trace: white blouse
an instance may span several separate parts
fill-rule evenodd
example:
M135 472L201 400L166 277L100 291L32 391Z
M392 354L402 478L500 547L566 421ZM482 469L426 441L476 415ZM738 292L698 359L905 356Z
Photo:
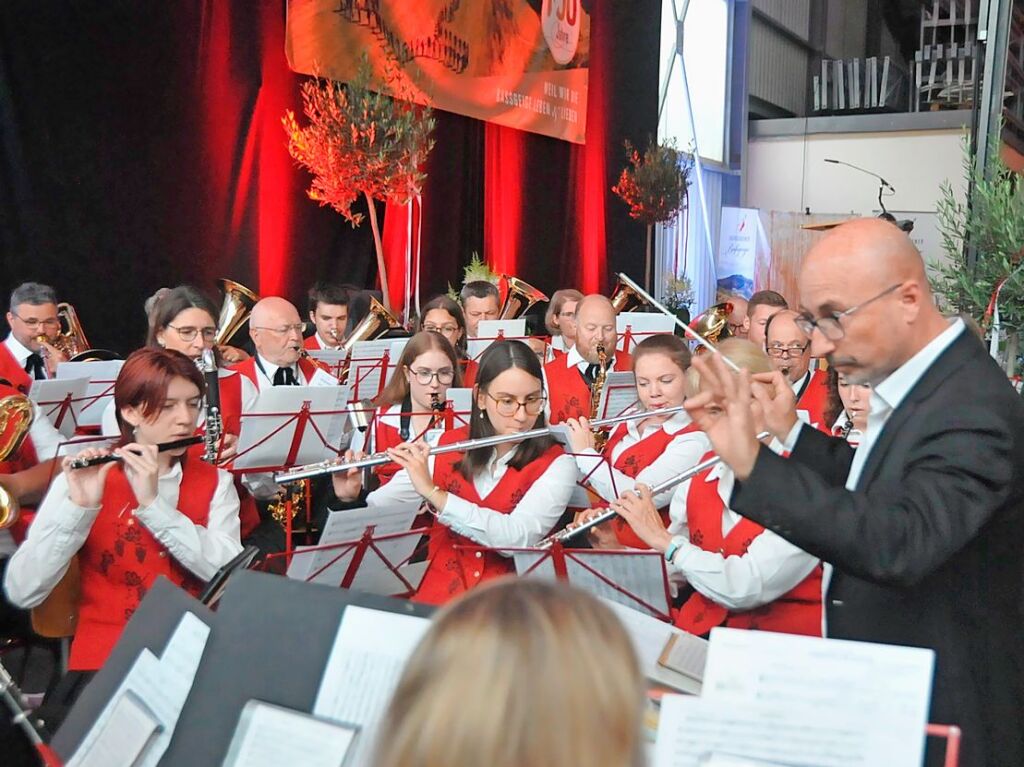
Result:
M662 424L646 424L641 433L637 428L638 421L625 422L627 433L622 439L617 441L606 461L604 456L591 447L574 456L582 478L605 500L611 502L624 492L633 489L638 482L652 487L691 468L711 449L710 443L704 433L697 431L678 436L671 440L661 454L639 472L635 479L613 468L614 464L627 449L663 430L670 433L676 433L687 427L692 421L687 413L681 412L675 414ZM654 497L655 507L661 508L670 502L675 489L673 488Z
M671 501L669 530L680 545L670 564L696 590L709 599L731 610L745 610L769 603L792 589L805 579L819 563L818 559L798 548L769 530L764 531L755 537L744 555L727 557L720 553L704 550L690 542L687 521L687 498L691 481L718 481L717 492L725 506L722 516L722 534L727 535L743 517L727 507L736 480L733 472L722 462L709 471L706 479L694 478L679 485Z
M144 525L175 559L202 580L206 580L241 551L238 496L230 473L218 469L218 481L211 503L206 527L197 525L177 509L182 472L181 464L176 462L169 472L159 477L157 498L150 506L130 512ZM101 508L83 508L70 500L66 476L62 474L56 477L42 503L23 543L9 561L3 585L11 602L22 608L34 607L44 600L64 575L71 559L86 541Z
M473 503L450 493L436 521L481 545L497 548L517 548L534 546L550 532L563 514L576 485L577 467L570 455L559 455L525 491L523 497L512 512L507 514ZM367 506L380 506L417 503L421 500L406 472L403 468L390 481L367 497ZM500 458L495 456L473 479L474 487L481 498L486 497L504 476L515 453L514 449ZM434 459L431 455L427 461L432 474L434 469Z

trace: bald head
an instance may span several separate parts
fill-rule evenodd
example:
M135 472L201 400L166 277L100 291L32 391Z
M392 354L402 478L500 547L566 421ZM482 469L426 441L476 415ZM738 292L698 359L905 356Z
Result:
M816 353L824 354L850 383L878 384L946 328L946 323L934 304L922 257L906 234L890 223L872 218L849 221L828 232L808 252L798 277L802 306L813 319L839 317L831 338L815 332Z
M285 299L278 297L265 297L255 304L249 319L250 335L258 353L262 358L275 365L289 367L298 361L302 344L302 334L303 326L296 307Z
M602 345L609 360L613 356L617 341L616 324L616 313L609 299L605 296L598 294L592 294L584 297L577 306L576 314L577 336L576 346L582 356L591 363L597 362L598 356L597 347Z

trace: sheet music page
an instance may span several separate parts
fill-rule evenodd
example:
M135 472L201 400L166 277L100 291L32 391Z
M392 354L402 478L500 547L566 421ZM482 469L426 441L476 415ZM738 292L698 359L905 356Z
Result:
M554 567L554 563L547 551L518 551L513 553L513 562L518 576L536 577L551 580L558 580ZM541 559L546 557L546 560L537 564Z
M348 383L353 387L351 399L358 400L376 397L383 388L381 377L381 359L388 354L388 369L384 376L384 383L394 369L408 339L381 339L374 341L355 342L349 362Z
M295 415L300 411L304 403L309 402L311 423L306 424L294 464L300 465L338 457L330 446L338 445L346 418L344 386L277 386L262 390L250 410L242 415L238 452L233 468L239 470L282 466L289 452L296 432ZM317 432L317 428L327 441L327 445Z
M285 765L300 765L304 767L341 767L358 734L358 728L318 719L309 714L250 699L244 706L223 767L281 767Z
M597 552L581 549L567 552L566 567L569 583L594 595L632 608L654 617L669 614L669 603L665 585L665 566L664 559L659 552L646 553L635 550L620 553L610 552ZM599 574L622 589L618 590L601 578Z
M660 657L669 639L674 636L680 636L689 644L698 646L702 645L706 655L707 641L678 629L673 625L651 617L643 612L607 599L602 599L605 605L612 609L624 626L631 638L640 662L641 669L647 679L657 682L689 694L701 694L701 681L668 670L658 663Z
M79 418L79 425L101 425L103 412L113 397L113 386L124 363L123 359L110 361L76 362L62 362L57 367L56 379L89 378L89 384L85 395L87 400L82 403Z
M155 767L168 747L183 706L191 689L210 631L210 627L192 613L186 611L159 659L148 649L142 652L116 692L106 706L74 755L67 763L65 767L80 767L105 728L124 694L130 691L155 715L162 728L139 759L129 763L134 767Z
M453 423L456 428L468 425L471 412L472 402L472 388L449 388L447 391L447 399L450 403L451 408L453 412Z
M422 535L408 535L384 541L378 541L376 545L381 554L371 549L366 551L364 558L360 564L350 588L358 591L385 596L390 596L407 593L409 589L387 565L397 567L411 558L416 547L420 542ZM417 573L415 568L407 574L403 572L406 578ZM419 580L410 580L414 587L418 586ZM420 581L425 573L424 568L419 575Z
M38 410L66 439L74 436L76 424L81 412L89 385L89 378L82 377L33 381L29 397L38 406ZM61 416L62 404L70 393L72 400L59 425L56 419Z
M334 549L323 549L329 546L358 541L363 535L368 526L373 525L375 537L410 530L419 508L418 504L376 507L367 507L329 512L317 547L294 554L288 576L306 580L312 576L312 582L339 586L355 553L355 547L347 551L341 546ZM382 550L391 552L394 547L393 542L381 542ZM410 546L415 546L418 537L409 535ZM384 545L393 545L384 550ZM397 553L401 553L400 545Z
M631 347L653 334L672 333L676 327L673 318L661 312L623 312L616 316L617 333L621 342L628 328L632 338ZM631 352L632 348L625 351Z
M336 349L317 349L308 351L310 358L327 365L332 375L339 377L348 356L347 351Z
M521 338L527 335L525 318L514 319L482 320L478 324L477 336L482 339L496 340L500 335L507 339L514 338Z
M362 727L362 735L356 743L350 767L362 767L369 764L380 721L396 687L405 663L430 625L430 621L424 618L380 611L350 605L344 611L336 638L328 660L313 709L314 715Z
M867 716L873 722L868 739L875 750L888 754L882 762L892 767L917 767L922 760L935 653L927 649L733 629L715 628L712 632L702 695L732 703L757 700L770 702L782 709L830 710L852 725Z
M637 406L638 402L634 373L626 371L612 371L607 374L605 385L601 393L598 411L600 419L616 417L631 410Z
M89 749L82 757L81 762L82 767L117 767L121 765L133 765L149 745L162 726L154 713L131 691L127 691L114 700L111 714Z
M789 767L892 767L898 764L885 752L878 752L871 748L866 718L850 722L834 710L804 707L790 709L776 703L736 701L681 695L667 695L662 698L659 723L652 767L701 767L713 755L751 758Z

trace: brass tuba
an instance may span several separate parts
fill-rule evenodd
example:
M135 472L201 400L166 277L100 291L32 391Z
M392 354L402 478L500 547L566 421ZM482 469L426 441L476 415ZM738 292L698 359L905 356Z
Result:
M57 303L57 311L60 329L57 335L52 339L44 334L37 336L36 340L47 343L59 350L67 359L78 361L74 358L84 356L85 352L89 350L89 344L76 311L72 305L65 302Z
M620 275L610 300L614 309L616 314L634 311L645 306L650 306L649 301L642 296L622 279Z
M499 313L499 319L503 320L521 317L537 302L549 300L547 296L537 289L519 278L503 275L501 279L506 291L506 297Z
M225 296L223 301L218 321L218 332L214 342L216 346L226 345L246 322L255 304L260 300L260 296L241 284L230 279L222 278L216 282Z
M733 305L727 302L723 302L710 307L690 323L690 327L699 334L703 336L712 344L716 344L732 335L728 328L728 319L733 310ZM704 347L698 346L695 353L700 353Z
M370 295L370 305L368 313L354 328L340 347L346 354L350 353L356 342L375 340L381 337L391 330L397 330L403 327L402 323L374 297Z
M22 395L11 395L0 398L0 461L6 460L10 456L18 451L28 433L34 418L34 410L30 400ZM0 529L7 529L16 522L20 514L20 504L11 490L0 483Z

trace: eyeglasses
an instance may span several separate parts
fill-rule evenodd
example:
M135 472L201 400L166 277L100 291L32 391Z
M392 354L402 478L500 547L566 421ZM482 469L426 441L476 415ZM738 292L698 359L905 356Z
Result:
M459 329L457 325L452 324L448 325L441 325L441 326L427 323L423 327L424 331L436 332L445 335L453 334Z
M435 377L440 385L450 385L454 379L454 371L450 368L445 368L435 371L423 368L418 369L410 369L410 372L419 384L425 386L430 385Z
M806 351L810 344L784 346L771 346L767 347L767 352L770 357L783 358L794 357L798 357Z
M503 417L514 417L522 407L527 414L534 416L539 414L543 409L546 400L546 396L530 397L526 401L522 401L509 397L493 397L489 392L485 392L488 397L495 402L496 409L499 415Z
M841 312L833 312L819 319L815 320L806 312L793 319L799 329L808 335L812 334L814 329L818 329L827 340L838 341L844 337L845 331L839 320L845 317L849 317L867 305L891 293L901 287L903 282L893 285L876 295L851 308Z
M30 329L35 329L41 326L48 328L60 327L60 320L56 318L49 318L41 320L34 318L26 319L12 312L13 315Z
M250 329L265 331L277 334L284 335L290 332L295 332L302 334L306 328L305 323L299 323L291 324L276 328L262 327L253 327Z
M194 327L179 327L168 324L167 327L171 328L176 331L181 340L185 342L191 342L196 338L197 334L201 332L204 340L211 342L215 341L217 336L217 328L213 327L205 327L201 329Z

